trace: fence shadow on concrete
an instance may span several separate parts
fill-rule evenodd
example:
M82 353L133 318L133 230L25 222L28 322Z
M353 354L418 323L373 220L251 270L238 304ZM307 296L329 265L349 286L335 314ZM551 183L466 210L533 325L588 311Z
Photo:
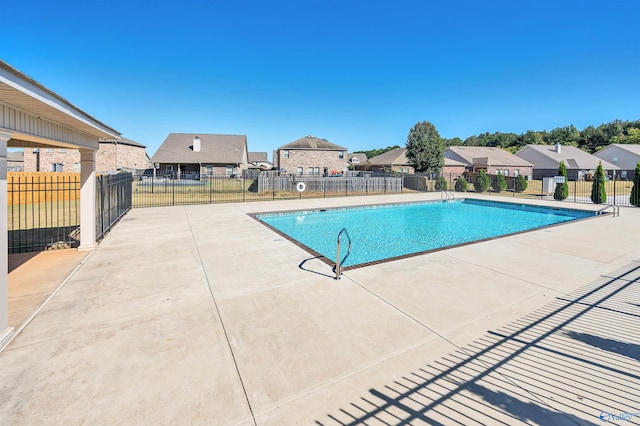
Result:
M640 266L634 263L614 276L605 277L562 298L557 298L550 304L496 331L491 331L475 342L437 361L422 367L378 389L372 389L359 400L328 414L327 418L315 421L316 425L401 424L516 424L520 423L586 425L623 420L632 424L640 424L640 336L640 303Z

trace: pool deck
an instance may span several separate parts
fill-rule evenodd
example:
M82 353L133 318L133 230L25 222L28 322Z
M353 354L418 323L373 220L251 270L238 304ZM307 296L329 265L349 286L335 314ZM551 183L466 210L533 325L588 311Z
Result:
M440 199L432 193L137 209L130 211L93 252L46 253L25 260L10 273L10 320L16 328L31 321L0 354L0 424L213 424L217 425L478 424L601 424L601 415L614 424L640 424L640 208L622 208L620 217L600 217L347 271L336 281L330 267L246 215L255 212L319 208ZM592 209L598 206L543 201L540 205ZM47 269L40 265L60 255L60 268ZM43 300L49 300L33 318L29 312ZM504 197L485 197L498 200L524 202Z

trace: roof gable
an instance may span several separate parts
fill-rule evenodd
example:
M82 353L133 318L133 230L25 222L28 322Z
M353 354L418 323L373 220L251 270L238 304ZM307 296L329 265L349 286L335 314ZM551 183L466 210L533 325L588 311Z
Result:
M346 151L346 148L337 145L330 142L325 139L321 139L310 135L304 137L285 145L282 146L278 149L288 149L311 150L327 150Z
M559 153L555 145L527 145L515 154L534 164L534 168L539 169L551 169L558 168L561 161L563 161L568 169L591 170L596 168L601 161L603 168L609 170L617 170L620 168L612 164L573 146L560 146Z
M370 164L383 166L384 165L411 165L407 156L406 155L406 148L395 148L391 150L373 157L368 160Z
M151 159L153 163L180 163L187 164L200 163L223 164L245 164L247 157L247 147L246 136L239 135L202 134L188 133L170 133ZM200 151L194 151L193 142L197 137L200 141Z
M480 164L495 166L528 167L533 167L530 162L507 151L496 147L456 146L450 146L445 151L445 156L462 162L470 166Z

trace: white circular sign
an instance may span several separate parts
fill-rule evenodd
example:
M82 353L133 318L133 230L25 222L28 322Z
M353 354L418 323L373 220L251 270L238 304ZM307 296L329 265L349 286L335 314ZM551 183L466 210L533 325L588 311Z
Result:
M298 192L304 192L306 188L306 184L303 182L298 182L296 185L296 190L297 188Z

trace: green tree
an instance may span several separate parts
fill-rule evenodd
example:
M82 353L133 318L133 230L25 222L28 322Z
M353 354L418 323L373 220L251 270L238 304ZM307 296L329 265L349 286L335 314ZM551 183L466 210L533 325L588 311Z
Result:
M633 186L631 192L630 201L632 205L640 207L640 162L638 162L636 166L635 171L633 182Z
M558 172L558 176L564 177L564 183L556 183L554 194L554 199L559 200L565 200L568 196L568 191L567 174L566 167L563 160L562 162L561 160Z
M596 170L593 180L591 195L591 199L594 204L601 204L606 202L606 198L605 177L604 171L602 167L602 163L600 162Z
M444 166L444 143L438 132L433 124L427 121L423 121L415 125L408 134L406 147L407 149L406 155L411 165L419 172L436 173L440 173Z
M518 175L515 179L515 191L518 192L522 192L526 190L528 186L528 184L526 178L522 175Z
M485 192L489 189L490 183L489 178L485 172L483 171L485 170L480 170L480 171L476 177L474 184L475 191L479 193Z
M493 181L493 191L499 193L505 190L507 186L506 180L504 176L503 176L501 172L498 172Z
M458 192L466 192L468 187L468 183L467 181L464 177L460 176L456 181L455 186L455 191Z

